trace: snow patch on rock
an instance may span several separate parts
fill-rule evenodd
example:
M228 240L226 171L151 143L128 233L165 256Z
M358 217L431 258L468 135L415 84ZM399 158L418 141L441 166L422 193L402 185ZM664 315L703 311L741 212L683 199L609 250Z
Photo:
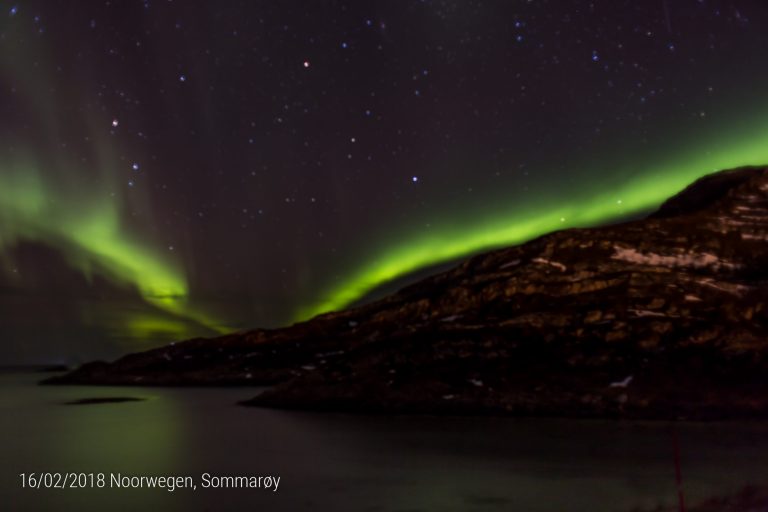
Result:
M633 379L633 375L629 375L624 379L620 381L611 382L608 387L615 388L625 388L631 383Z
M504 269L516 266L520 264L521 260L517 259L506 263L500 266L499 269Z
M632 313L638 317L667 317L670 316L660 312L646 310L632 309L627 310Z
M552 266L558 269L563 272L567 271L567 267L563 264L559 262L545 259L543 258L536 258L532 260L535 263Z
M698 280L699 284L724 292L735 295L740 295L748 291L750 288L747 286L736 284L719 281L714 281L716 280L708 278Z
M733 263L719 259L716 255L708 253L683 253L676 255L665 255L654 253L642 253L633 248L614 247L615 251L611 258L614 259L642 265L660 266L676 268L680 267L695 268L732 269L740 267Z

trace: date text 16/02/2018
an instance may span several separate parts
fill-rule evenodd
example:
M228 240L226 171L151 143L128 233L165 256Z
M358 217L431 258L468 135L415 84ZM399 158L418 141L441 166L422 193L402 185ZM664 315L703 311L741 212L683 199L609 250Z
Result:
M45 472L41 473L20 473L22 487L34 489L49 488L113 488L117 489L128 488L155 488L164 489L170 492L185 488L196 490L198 486L197 480L191 476L160 476L126 475L119 473L74 473ZM203 473L199 479L201 488L245 488L277 491L280 483L280 476L264 476L244 475L234 476Z

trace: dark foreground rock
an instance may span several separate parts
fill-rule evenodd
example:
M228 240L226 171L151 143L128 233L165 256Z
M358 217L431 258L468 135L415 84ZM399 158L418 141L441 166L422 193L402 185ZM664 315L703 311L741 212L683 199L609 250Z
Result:
M768 511L768 486L748 486L731 495L714 497L688 507L683 509L679 505L674 507L660 507L650 511L646 510L642 511L638 510L632 512L679 512L684 509L690 512L763 512Z
M735 495L712 498L691 508L689 512L761 512L768 511L768 487L748 486Z
M456 268L423 280L371 305L326 315L283 329L245 332L214 339L199 339L125 357L113 363L92 363L48 383L172 385L276 385L247 403L271 407L380 412L475 414L518 414L703 419L768 416L768 169L731 170L706 177L671 199L649 218L607 227L560 231L521 245L476 256Z

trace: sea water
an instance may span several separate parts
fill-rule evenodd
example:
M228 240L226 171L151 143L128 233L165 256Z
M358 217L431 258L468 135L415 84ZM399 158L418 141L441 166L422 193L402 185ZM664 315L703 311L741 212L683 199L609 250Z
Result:
M110 510L214 511L227 510L292 511L545 511L588 510L594 512L651 510L660 505L677 506L675 446L677 442L683 489L687 503L737 491L746 485L768 483L768 422L669 423L482 417L380 416L282 411L238 406L237 402L260 393L259 388L120 388L35 385L45 374L0 373L0 429L1 449L0 509L13 511ZM142 401L80 405L63 405L77 399L134 396Z

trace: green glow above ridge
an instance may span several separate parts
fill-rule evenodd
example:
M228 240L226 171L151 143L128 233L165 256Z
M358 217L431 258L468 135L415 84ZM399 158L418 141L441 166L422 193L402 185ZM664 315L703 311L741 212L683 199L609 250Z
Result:
M189 287L183 266L165 251L157 250L158 245L151 235L153 225L143 226L127 215L133 209L143 210L151 219L151 209L146 191L137 187L129 192L125 188L125 174L118 170L126 164L123 155L128 148L123 146L104 129L111 123L108 115L91 107L80 82L54 87L59 81L53 72L56 68L44 39L27 41L22 24L7 22L1 26L9 42L0 52L0 78L9 78L16 87L15 106L24 112L24 126L16 133L6 134L5 142L10 149L0 161L0 256L22 241L38 242L59 251L71 266L89 278L97 274L122 287L135 289L146 304L156 307L155 316L167 318L146 322L146 313L117 323L134 337L159 332L189 332L190 323L219 333L229 330L214 319L192 308L189 303ZM87 142L77 154L65 143L72 133L81 133ZM74 115L69 105L84 105Z
M79 182L76 187L66 187L43 180L35 162L0 162L0 252L24 240L39 242L55 248L63 254L71 265L88 276L99 274L118 284L135 287L145 302L167 313L220 332L226 330L211 319L187 308L188 288L185 276L178 266L132 235L120 221L121 197L106 191L108 180L102 180L100 186Z
M295 316L295 321L302 321L323 313L339 310L353 303L384 283L422 268L499 247L522 243L547 233L567 228L592 226L646 211L656 207L698 178L716 171L750 165L763 165L768 163L768 125L764 123L749 131L742 129L739 134L719 134L704 152L686 151L658 165L638 165L638 171L622 180L619 185L596 187L580 196L562 198L523 208L508 208L485 218L443 230L437 229L430 235L415 235L378 255L373 261L359 269L328 292L323 299L300 309Z

